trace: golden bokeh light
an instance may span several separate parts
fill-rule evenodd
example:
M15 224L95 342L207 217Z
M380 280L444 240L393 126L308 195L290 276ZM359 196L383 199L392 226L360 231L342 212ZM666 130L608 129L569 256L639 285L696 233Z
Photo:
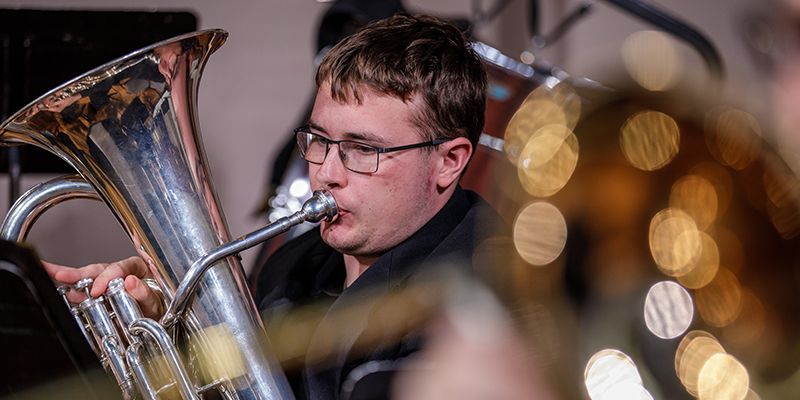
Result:
M684 275L692 269L702 254L702 237L695 222L688 214L681 210L669 208L658 213L651 221L649 235L651 253L657 265L662 272L669 276L675 277Z
M507 126L504 137L505 143L504 147L507 157L516 165L524 148L529 142L531 137L542 128L549 125L561 125L566 127L571 131L577 124L581 111L581 100L571 87L562 83L551 89L544 84L529 94L512 117Z
M702 331L691 331L684 336L680 343L676 352L675 363L676 374L688 392L694 396L697 396L699 392L700 376L704 368L710 359L715 356L721 354L727 354L724 349L716 339L709 333Z
M526 206L518 215L514 224L513 237L516 250L525 261L533 265L542 266L554 261L562 252L566 243L567 233L566 221L560 211L554 205L544 202L535 202Z
M688 172L692 175L698 176L708 182L713 186L717 201L716 206L716 216L719 217L723 215L727 209L733 197L733 180L729 172L724 167L717 163L713 162L705 162L697 164Z
M704 321L710 325L716 327L722 327L728 325L736 319L741 309L742 297L742 291L737 278L733 273L724 268L720 268L712 281L708 284L697 290L695 294L696 306Z
M615 398L609 396L623 392L630 393L632 387L641 387L643 383L637 367L631 358L621 351L614 349L605 349L594 354L587 363L584 373L584 381L591 400L597 400Z
M772 222L783 238L790 239L800 234L800 181L793 171L777 160L773 160L770 164L771 168L767 168L764 174L764 187L769 198L768 207L768 214Z
M785 239L791 239L800 234L800 211L797 204L779 206L772 202L769 202L767 206L768 214L770 220L780 235Z
M684 68L684 62L680 52L673 39L663 32L653 31L639 31L629 36L622 45L622 53L624 64L628 72L637 83L644 88L653 91L662 91L670 89L675 86L682 76Z
M760 126L753 116L745 112L728 107L720 107L709 110L706 115L705 128L704 127L706 142L710 152L715 156L720 163L738 170L742 170L752 163L761 154L761 130Z
M598 397L592 397L592 400L653 400L652 396L644 386L631 382L622 382L612 386L606 391L601 394L595 395Z
M504 138L505 142L505 150L509 158L516 164L521 154L523 149L533 135L542 128L549 125L559 125L566 126L566 117L562 108L551 100L532 96L529 96L523 103L511 119L507 126Z
M764 174L764 186L769 199L777 206L797 205L800 198L800 181L793 171L783 164L778 160L773 160Z
M727 354L714 354L704 366L700 373L698 383L698 392L697 396L698 400L743 400L747 395L749 387L749 377L746 369L737 359Z
M563 82L550 89L546 85L538 88L531 95L548 99L559 106L564 113L565 119L565 126L571 130L574 130L578 123L581 113L581 99L572 87Z
M581 114L581 99L572 87L562 82L551 88L547 85L542 85L529 94L525 101L542 100L546 100L558 106L564 114L564 120L563 124L570 129L575 129Z
M518 175L524 189L533 196L543 198L554 194L564 187L574 171L578 160L578 142L573 132L568 128L562 125L548 125L536 132L530 139L520 155L518 166Z
M691 289L698 289L704 287L713 280L720 265L720 255L718 246L712 237L704 232L699 232L701 240L702 249L699 257L688 272L682 275L677 277L678 282L685 287Z
M682 210L689 214L694 220L699 230L704 230L712 223L716 216L717 212L717 195L714 186L706 180L696 175L689 175L682 178L674 184L671 190L669 202L671 208L677 208Z
M741 311L738 316L734 321L723 328L723 334L728 343L738 347L744 347L752 345L758 341L764 334L766 327L766 313L763 305L759 299L752 293L745 291L742 292Z
M677 283L669 281L663 281L652 286L646 297L644 311L645 323L649 330L658 337L664 339L670 339L678 337L686 331L692 322L694 311L691 297L687 291Z
M747 395L745 396L744 400L761 400L761 397L754 391L753 391L751 387L748 391Z
M677 123L668 115L654 111L643 111L630 117L623 126L620 133L620 142L622 150L627 160L637 168L647 171L651 171L664 167L678 154L680 142L680 133Z

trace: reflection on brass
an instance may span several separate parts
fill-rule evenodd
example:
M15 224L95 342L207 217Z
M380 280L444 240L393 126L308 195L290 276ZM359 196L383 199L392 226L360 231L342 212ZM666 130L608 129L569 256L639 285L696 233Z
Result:
M622 45L622 53L624 64L629 74L639 85L648 90L657 91L668 90L675 86L682 76L684 65L683 58L673 39L664 33L655 31L639 31L629 36Z
M620 142L623 152L630 163L641 170L650 171L661 168L668 164L678 153L680 141L680 134L678 126L672 118L665 114L654 111L644 111L629 118L620 131Z

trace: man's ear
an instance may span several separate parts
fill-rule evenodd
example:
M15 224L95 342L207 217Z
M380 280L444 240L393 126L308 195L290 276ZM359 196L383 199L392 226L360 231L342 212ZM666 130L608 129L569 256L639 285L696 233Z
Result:
M440 147L435 153L441 157L437 176L437 186L443 189L447 188L456 183L457 183L471 156L473 151L472 145L468 139L464 137L459 137L439 145Z

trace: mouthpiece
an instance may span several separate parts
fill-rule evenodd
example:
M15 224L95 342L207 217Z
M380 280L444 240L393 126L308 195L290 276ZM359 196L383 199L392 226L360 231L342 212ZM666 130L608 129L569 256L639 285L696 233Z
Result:
M305 220L311 222L318 222L324 219L327 221L331 221L338 212L337 206L335 200L330 192L326 190L318 190L314 192L313 196L304 203L302 210L305 215Z

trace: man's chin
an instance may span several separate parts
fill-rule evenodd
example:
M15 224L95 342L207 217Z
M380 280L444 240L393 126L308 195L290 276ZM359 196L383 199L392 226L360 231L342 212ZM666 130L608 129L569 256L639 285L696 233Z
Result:
M352 249L352 240L346 237L341 226L332 226L328 224L326 225L322 225L320 229L322 239L327 245L339 251Z
M338 252L345 254L352 254L356 252L357 246L352 245L354 244L343 241L332 239L326 236L322 236L323 242Z

